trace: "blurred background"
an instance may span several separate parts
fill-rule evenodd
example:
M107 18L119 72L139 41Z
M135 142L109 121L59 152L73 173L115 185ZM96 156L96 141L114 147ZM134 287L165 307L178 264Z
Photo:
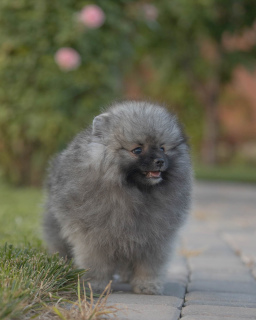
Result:
M204 252L204 245L213 247L209 254L222 261L222 253L218 242L216 252L214 240L225 239L256 276L255 246L256 242L256 85L256 0L160 0L156 1L136 0L0 0L0 319L2 310L12 310L24 292L31 292L27 283L20 289L20 272L1 262L6 260L6 242L15 246L27 248L31 253L29 243L41 252L44 248L41 235L41 214L43 210L43 184L49 159L68 144L76 134L92 122L93 117L114 101L125 99L148 100L166 105L169 109L177 113L183 124L190 141L195 177L206 181L196 181L194 191L195 203L184 239L188 258L196 258L197 252L193 246L198 246L200 254ZM31 265L27 255L17 250L20 261L26 262L24 270ZM226 268L227 276L231 273L229 263ZM240 182L231 184L222 181ZM35 280L29 278L34 287ZM33 302L25 309L30 310ZM41 293L35 296L42 297Z
M145 99L162 103L178 114L190 139L193 161L197 178L256 182L256 0L161 0L157 1L121 0L110 1L98 0L89 1L79 0L45 1L23 0L1 0L0 5L0 162L1 181L12 186L42 186L48 160L56 152L64 148L74 135L91 122L93 117L112 102L122 99Z

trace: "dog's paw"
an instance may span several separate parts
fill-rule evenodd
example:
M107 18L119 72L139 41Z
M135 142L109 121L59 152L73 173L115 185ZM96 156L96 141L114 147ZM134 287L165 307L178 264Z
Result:
M137 280L135 282L134 280L132 284L133 292L139 294L157 295L161 295L163 292L163 287L161 283L157 281L158 282L154 282L150 281L151 282Z

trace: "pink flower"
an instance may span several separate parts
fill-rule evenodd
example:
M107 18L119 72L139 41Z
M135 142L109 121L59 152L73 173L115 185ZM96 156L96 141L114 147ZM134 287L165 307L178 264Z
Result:
M55 57L55 61L59 67L63 70L67 71L76 69L77 68L78 68L81 63L81 58L78 52L75 50L71 48L67 47L63 47L56 52Z
M157 19L158 15L158 10L154 5L150 4L144 4L142 7L145 17L147 20L154 21Z
M84 7L78 15L78 17L79 21L89 28L98 28L104 23L105 19L105 15L103 11L99 6L95 5L88 5Z

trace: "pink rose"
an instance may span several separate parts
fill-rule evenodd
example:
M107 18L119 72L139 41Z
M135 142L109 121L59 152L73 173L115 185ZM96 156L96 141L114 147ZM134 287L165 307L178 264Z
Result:
M154 5L150 4L144 4L142 7L145 17L147 20L154 21L157 19L158 15L158 10Z
M81 63L81 58L78 52L75 50L71 48L67 47L63 47L56 52L55 56L55 60L57 64L61 69L66 71L73 70L77 68L78 68Z
M105 19L105 15L103 11L99 6L95 5L87 5L82 9L78 15L78 17L79 21L89 28L98 28L104 23Z

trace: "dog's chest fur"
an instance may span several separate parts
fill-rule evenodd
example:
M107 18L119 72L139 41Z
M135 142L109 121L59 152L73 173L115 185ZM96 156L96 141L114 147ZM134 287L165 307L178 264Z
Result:
M120 190L112 195L111 199L104 199L104 196L99 203L94 205L95 215L90 215L90 220L86 214L85 227L90 225L89 231L87 228L88 237L95 242L96 246L106 250L110 256L115 256L121 259L129 259L146 250L150 250L164 244L168 240L172 228L174 228L178 221L173 217L170 208L156 199L154 206L149 205L148 196L152 199L152 195L147 194L141 195L139 202L133 202L137 198Z

